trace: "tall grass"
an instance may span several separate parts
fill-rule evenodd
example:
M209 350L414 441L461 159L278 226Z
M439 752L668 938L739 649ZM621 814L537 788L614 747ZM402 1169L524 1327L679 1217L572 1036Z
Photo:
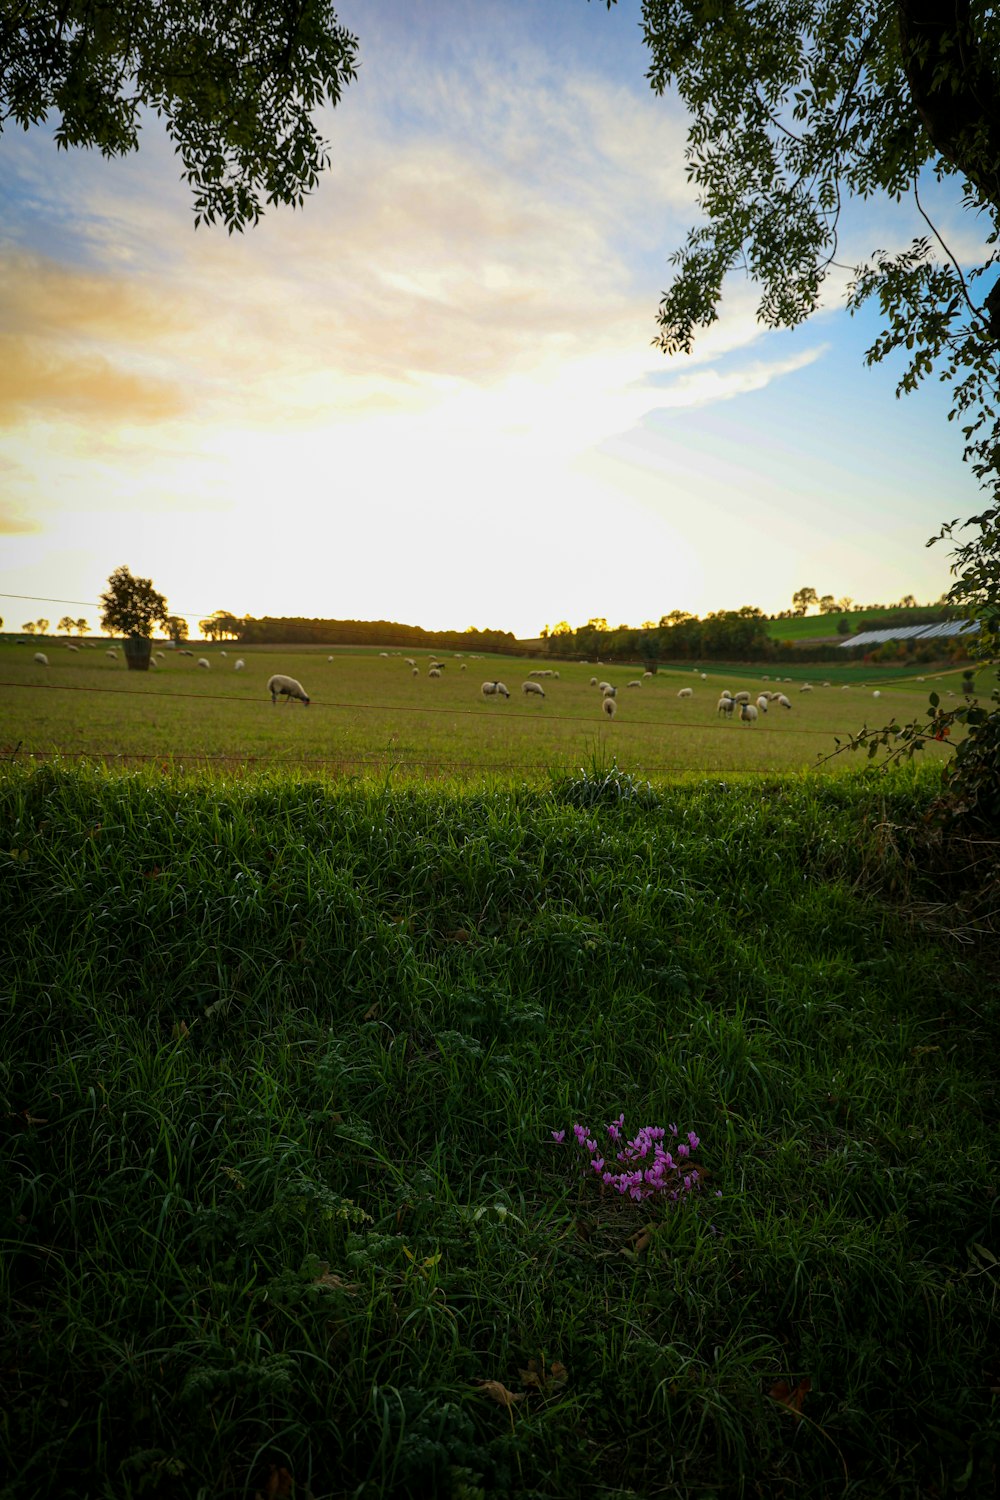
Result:
M989 956L913 919L893 893L900 826L918 815L929 786L913 778L652 788L605 766L549 787L430 791L337 787L294 775L229 782L58 769L8 770L0 783L3 1153L3 1497L392 1496L934 1496L991 1492L997 1445L996 966ZM700 1135L706 1191L676 1207L605 1194L550 1132L579 1120L597 1131L623 1111L630 1126L673 1122Z

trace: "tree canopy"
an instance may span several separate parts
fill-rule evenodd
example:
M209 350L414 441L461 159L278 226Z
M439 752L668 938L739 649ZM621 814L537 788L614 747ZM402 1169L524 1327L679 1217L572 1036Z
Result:
M340 24L328 0L198 0L65 0L26 4L21 0L0 0L0 132L10 120L26 129L55 115L57 145L95 147L109 158L137 149L143 109L163 116L194 197L195 223L222 221L230 231L257 222L266 204L301 205L329 161L327 149L310 115L323 102L338 103L342 90L356 75L356 40Z
M150 579L135 577L125 565L115 569L109 577L107 590L100 595L101 625L106 632L149 638L155 624L164 624L168 618L166 601L163 595L155 590Z
M817 309L824 280L837 261L843 204L848 197L911 198L928 229L902 251L873 250L869 262L853 267L847 303L853 310L874 297L887 325L867 355L872 363L899 349L909 356L899 390L910 390L934 370L954 383L954 415L964 419L967 453L981 479L996 482L1000 469L1000 433L995 406L1000 376L1000 277L980 281L998 261L995 245L1000 231L1000 12L978 0L643 0L644 34L651 58L648 80L658 93L674 86L691 113L686 157L704 215L672 259L677 272L659 307L659 343L666 352L690 351L697 331L715 322L726 276L742 269L761 287L758 316L767 327L793 327ZM962 203L984 234L983 262L967 275L926 211L920 189L929 177L954 180Z

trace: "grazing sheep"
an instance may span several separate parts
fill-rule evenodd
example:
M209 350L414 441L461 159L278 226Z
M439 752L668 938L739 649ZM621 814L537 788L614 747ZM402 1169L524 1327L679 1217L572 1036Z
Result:
M615 699L610 696L605 696L602 701L602 710L606 716L613 719L617 710L617 705Z
M78 652L79 648L78 646L74 644L69 642L65 642L64 644L67 649L73 652Z
M707 673L702 672L700 675L702 681L703 680L707 680Z
M411 676L419 676L420 674L419 669L415 664L411 670Z
M776 695L774 700L786 709L790 710L792 707L790 700L782 692Z
M809 692L813 691L813 686L808 682L801 685L799 689L800 693Z
M649 679L653 677L653 673L648 670L643 672L643 679Z
M769 695L765 694L761 694L756 701L756 705L759 711L767 714L769 705Z
M226 658L228 654L227 651L223 650L219 652L221 658Z
M404 659L404 663L412 668L416 665L414 659L408 657ZM327 659L332 660L332 657Z
M879 690L875 690L873 693L873 698L879 698L881 695ZM36 656L36 661L39 660L39 656Z
M717 705L717 713L731 718L735 708L735 703L730 695L724 695L719 698Z
M740 716L742 721L748 723L755 723L758 718L758 712L756 707L750 703L744 702L741 706L741 711Z
M234 670L237 671L243 670L245 667L245 661L242 659L237 659L234 665Z
M681 699L693 698L693 689L689 687L684 687L678 691L677 696Z
M732 694L730 690L726 689L722 689L719 697L730 699L732 698Z
M210 661L203 657L198 659L197 666L204 669L210 669Z
M543 698L546 696L544 690L538 682L532 681L524 681L521 687L522 694L539 696Z
M641 680L635 679L637 680L631 680L626 684L628 688L641 688L642 684Z
M34 663L41 666L48 667L49 664L47 655L43 652L35 652L33 659Z
M734 696L734 702L742 704L749 703L751 694L747 691L739 691Z
M497 680L483 682L481 686L481 692L484 697L501 696L507 700L510 696L509 691L503 683Z
M610 683L601 680L597 685L602 694L614 694L615 690Z
M274 674L268 681L267 687L271 694L273 703L277 702L279 695L284 697L287 704L294 698L302 701L305 706L309 706L310 700L299 682L295 679L283 674Z
M442 674L440 669L436 667L429 668L428 677L436 679L440 679Z
M462 671L467 671L467 663L463 661L461 664L460 669Z
M117 651L113 648L109 648L106 652L106 657L112 660L117 660Z

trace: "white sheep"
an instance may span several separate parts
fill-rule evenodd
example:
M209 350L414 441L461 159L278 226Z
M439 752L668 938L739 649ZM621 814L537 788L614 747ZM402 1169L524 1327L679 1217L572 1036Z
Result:
M694 694L694 690L689 687L684 687L678 691L677 695L679 699L693 698Z
M776 696L774 700L786 709L790 710L792 708L792 704L785 694L779 692Z
M613 719L617 710L617 705L615 699L610 696L605 696L602 701L602 710L606 716Z
M727 694L720 697L717 704L717 713L731 718L733 714L735 706L734 700Z
M615 691L611 684L606 681L600 681L597 685L599 690L603 695L610 694L614 695Z
M748 723L756 723L758 716L758 712L756 707L750 703L744 702L741 706L741 711L740 716L742 721Z
M49 664L47 655L43 652L40 651L35 653L33 659L34 663L41 666L48 667Z
M106 657L112 660L117 660L117 653L114 648L110 648L106 650Z
M539 696L543 698L546 696L543 688L537 681L526 681L522 683L521 690L523 695L532 695Z
M482 695L486 698L496 696L501 696L507 700L510 696L509 691L503 683L497 680L482 682L481 689Z
M873 694L873 698L880 698L881 694L879 690L874 690ZM40 657L36 656L36 661Z
M197 660L197 666L204 669L210 669L210 661L203 657Z
M762 694L757 698L756 703L757 709L761 712L766 714L768 712L769 702L769 694Z
M219 652L221 658L226 658L228 654L227 651L223 650Z
M629 688L641 688L642 684L641 680L636 679L628 681L627 686Z
M462 671L467 671L467 663L463 661L461 664L460 669Z
M436 679L440 679L442 674L440 669L436 667L429 668L428 677Z
M242 671L245 667L245 661L242 659L237 659L234 665L234 671Z
M295 679L283 674L274 674L268 681L267 687L271 694L273 703L277 702L279 695L284 697L287 705L293 698L300 700L305 706L309 706L310 701L301 684Z
M598 684L598 680L595 675L590 678L590 686L595 688Z
M809 692L813 691L812 684L807 682L802 684L799 689L800 693Z
M419 668L415 664L411 670L411 676L419 676L420 674Z
M739 691L734 696L734 702L742 704L749 703L751 694L747 691Z
M730 699L732 698L732 694L730 690L726 689L722 689L719 697Z
M652 678L654 674L651 671L647 670L642 673L644 680Z
M412 668L416 665L414 659L407 657L404 659L404 663ZM330 656L329 660L333 660Z
M78 646L74 644L69 642L65 642L64 644L67 649L73 652L78 652L79 648Z

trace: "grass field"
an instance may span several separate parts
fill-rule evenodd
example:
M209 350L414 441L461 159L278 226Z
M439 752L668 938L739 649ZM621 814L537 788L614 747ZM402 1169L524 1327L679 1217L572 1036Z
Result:
M950 930L940 888L902 859L932 789L929 775L693 783L652 792L623 775L451 791L350 784L285 771L234 778L9 765L0 773L0 1388L0 1492L5 1500L410 1500L660 1500L927 1500L996 1494L999 1433L998 988L995 953ZM553 1132L584 1123L611 1155L605 1126L623 1113L627 1124L693 1131L704 1191L636 1202L607 1188ZM342 719L258 701L270 658L249 668L225 723L265 722L287 738ZM150 682L139 706L170 728L163 692L179 684L204 696L222 675L176 671ZM322 709L353 665L309 669ZM672 682L634 693L646 705L676 705ZM762 744L765 736L719 726L719 739Z
M641 674L637 667L560 665L560 680L545 679L545 701L523 698L519 686L540 662L493 657L464 663L449 657L441 680L428 679L429 656L418 658L419 676L413 676L402 655L295 650L195 647L212 664L206 672L191 658L169 653L155 672L136 673L107 658L103 648L73 652L50 640L47 669L33 664L34 646L0 645L0 743L9 749L20 744L22 754L106 757L194 766L208 757L231 763L313 766L335 772L428 775L537 774L615 757L637 774L656 779L681 775L802 772L833 751L835 738L896 717L901 723L925 707L927 687L915 674L827 664L780 674L794 709L774 709L754 727L718 718L716 704L721 688L753 691L776 686L777 673L743 667L661 671L637 689L625 685ZM302 680L313 703L271 705L265 682L277 670ZM618 685L618 714L611 724L602 714L592 675ZM511 700L483 700L479 683L497 676L508 683ZM957 669L932 679L942 697L961 686ZM857 763L842 756L831 767L840 771ZM947 752L931 744L924 754L943 759ZM692 700L676 696L683 686L694 687ZM238 655L247 661L244 672L233 671Z

